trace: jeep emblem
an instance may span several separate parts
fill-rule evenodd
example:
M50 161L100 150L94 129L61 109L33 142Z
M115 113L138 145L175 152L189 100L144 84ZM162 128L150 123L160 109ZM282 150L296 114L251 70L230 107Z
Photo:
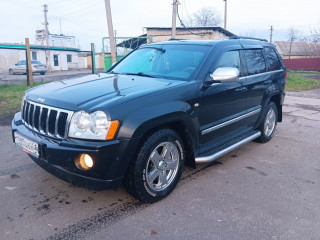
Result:
M46 100L42 98L38 98L37 101L41 103L44 103L45 101Z

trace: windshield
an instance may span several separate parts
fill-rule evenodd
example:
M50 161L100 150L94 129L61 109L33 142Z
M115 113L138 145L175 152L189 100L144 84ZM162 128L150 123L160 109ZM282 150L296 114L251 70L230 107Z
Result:
M143 47L133 52L111 70L112 73L134 75L163 78L167 78L183 80L189 80L204 60L210 50L210 46L189 45L152 45Z

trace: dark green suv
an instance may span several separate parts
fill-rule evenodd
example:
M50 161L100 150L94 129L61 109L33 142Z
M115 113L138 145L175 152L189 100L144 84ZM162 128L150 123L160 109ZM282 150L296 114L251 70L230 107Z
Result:
M21 112L16 114L12 123L13 139L37 164L58 177L74 184L91 189L103 189L117 187L122 180L131 194L145 202L154 202L163 198L171 192L179 181L184 165L195 167L197 163L209 162L254 139L265 143L273 137L277 122L282 122L282 106L284 98L286 71L281 59L273 45L260 40L235 38L230 40L216 41L190 41L178 40L144 45L129 54L105 73L76 79L53 82L27 91L23 100Z

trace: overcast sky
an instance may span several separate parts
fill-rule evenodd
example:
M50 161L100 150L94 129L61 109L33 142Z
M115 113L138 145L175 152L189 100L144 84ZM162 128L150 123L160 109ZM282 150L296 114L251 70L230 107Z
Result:
M35 29L43 29L43 4L48 4L49 33L60 33L60 18L62 33L75 36L79 41L82 50L90 50L90 42L97 43L97 51L101 50L101 38L107 35L107 27L104 0L37 0L27 1L23 0L7 1L2 0L0 11L0 42L17 43L24 42L25 37L30 37L31 44L35 42ZM269 39L270 26L274 26L274 40L288 40L288 30L291 26L304 31L315 28L320 29L320 0L228 0L228 20L227 29L235 34L265 38ZM111 0L111 8L114 28L117 32L117 36L137 36L142 34L142 27L171 27L172 15L172 0ZM203 7L213 7L218 11L223 19L224 7L224 0L179 0L181 4L179 8L180 16L184 18ZM181 25L177 21L177 26Z

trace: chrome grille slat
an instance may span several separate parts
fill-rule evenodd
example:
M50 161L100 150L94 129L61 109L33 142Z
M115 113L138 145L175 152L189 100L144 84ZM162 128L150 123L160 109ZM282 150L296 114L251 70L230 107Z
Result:
M43 108L41 107L40 106L40 110L38 124L38 129L41 133L41 117Z
M33 106L32 109L33 109L32 114L32 120L31 124L32 128L35 128L35 118L36 106Z
M45 132L47 135L51 135L49 133L49 118L51 113L51 109L48 109L48 111L46 121L46 128Z
M70 120L72 116L73 112L66 110L48 106L30 101L26 100L23 104L22 112L21 114L22 118L22 122L29 128L34 131L44 135L60 139L67 138Z
M59 138L58 131L58 123L60 115L60 111L58 111L56 116L55 125L55 136L58 136Z

